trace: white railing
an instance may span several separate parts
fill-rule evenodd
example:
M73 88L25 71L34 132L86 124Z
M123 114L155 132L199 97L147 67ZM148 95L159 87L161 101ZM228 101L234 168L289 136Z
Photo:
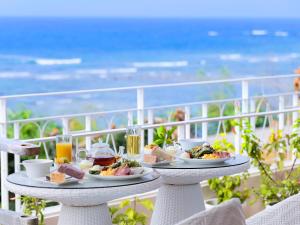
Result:
M87 90L45 93L28 94L20 95L0 96L0 137L7 137L7 126L13 126L14 138L19 139L21 130L24 125L29 123L34 124L38 127L40 133L39 137L25 140L29 142L38 142L44 145L46 157L50 157L45 143L56 139L53 136L45 137L45 131L50 121L55 121L61 125L63 134L72 134L76 140L76 149L79 137L85 137L85 142L86 148L90 148L93 136L107 134L109 134L115 149L116 147L113 134L126 131L126 125L131 125L135 122L142 127L143 131L147 130L147 143L153 142L154 129L162 125L169 126L178 126L178 138L188 138L199 137L198 132L200 131L202 139L207 140L209 137L209 124L213 123L217 123L216 136L225 131L225 121L232 120L237 120L245 117L249 118L254 129L258 117L263 118L263 129L274 120L273 117L277 116L277 125L278 129L284 129L298 118L298 112L300 108L298 104L298 93L293 91L293 79L299 75L287 75L241 78L222 80L214 80L194 82L127 87ZM7 106L9 101L40 97L75 95L108 92L122 92L125 91L136 91L136 104L135 108L120 109L105 111L38 117L26 119L9 120L7 114ZM240 84L241 92L241 96L234 98L230 98L218 100L202 101L145 107L145 102L144 91L150 89L167 89L173 87L182 87L221 84L233 84L231 83ZM267 82L271 79L282 79L287 82L291 82L291 91L259 96L251 96L249 85L252 82ZM1 152L1 199L2 207L7 209L9 205L8 192L4 186L4 182L8 172L8 157L7 153ZM105 116L111 116L107 128L102 129L92 130L92 124L94 120ZM69 126L70 121L75 118L84 118L85 129L78 131L72 131ZM170 121L171 113L180 108L184 114L183 121ZM121 117L126 119L127 123L111 130L111 124L114 117ZM237 125L233 137L236 149L238 150L240 146L240 131ZM219 115L214 117L209 117L209 110L212 105L217 106L219 110ZM163 111L167 119L158 123L155 120L155 116L158 111ZM224 115L225 107L229 105L234 106L234 113L230 115ZM16 156L14 158L15 171L20 171L19 167L20 157ZM20 201L16 198L16 209L20 209ZM201 112L194 113L195 108ZM277 109L272 109L276 105Z

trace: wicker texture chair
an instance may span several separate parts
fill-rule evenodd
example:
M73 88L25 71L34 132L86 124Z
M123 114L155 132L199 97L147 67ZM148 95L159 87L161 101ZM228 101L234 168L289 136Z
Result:
M182 221L175 225L300 225L300 194L297 194L288 198L281 202L273 206L268 207L264 210L248 219L245 222L245 219L240 202L236 198L221 204L209 210L203 211L196 214Z
M2 209L0 209L0 224L3 225L38 225L38 220L36 217L30 216L24 216L20 213L6 210Z
M300 194L298 194L288 198L273 206L268 207L264 210L259 213L248 219L247 218L246 224L249 225L300 225Z
M212 209L200 212L184 220L177 224L175 225L246 225L245 221L245 217L243 213L241 205L239 199L233 199L231 200L223 203L217 206L212 208Z

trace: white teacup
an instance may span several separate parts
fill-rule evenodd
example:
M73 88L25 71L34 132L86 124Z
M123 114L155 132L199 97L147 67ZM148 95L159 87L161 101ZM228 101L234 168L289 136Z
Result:
M179 140L178 142L181 146L182 150L187 151L185 150L189 150L197 146L200 146L208 142L201 140L203 139L181 139L183 140Z
M49 175L51 166L52 166L53 162L53 160L43 159L33 159L31 160L26 160L21 163L21 165L23 165L25 167L27 176L31 178L35 178L44 177L48 175Z

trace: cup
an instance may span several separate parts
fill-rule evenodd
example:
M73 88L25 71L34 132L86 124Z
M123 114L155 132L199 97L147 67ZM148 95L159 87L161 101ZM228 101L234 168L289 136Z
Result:
M29 178L37 178L44 177L48 175L49 175L51 166L52 166L53 162L52 160L42 159L33 159L31 160L25 160L21 163L20 164L24 166L26 170L26 173Z
M58 164L67 163L71 163L72 161L73 156L72 151L72 136L70 135L59 135L61 136L56 136L56 147L55 162Z
M132 127L128 127L126 133L126 145L127 157L129 158L136 159L140 157L141 151L141 145L140 147L141 139L141 131L139 127L137 126L130 126Z

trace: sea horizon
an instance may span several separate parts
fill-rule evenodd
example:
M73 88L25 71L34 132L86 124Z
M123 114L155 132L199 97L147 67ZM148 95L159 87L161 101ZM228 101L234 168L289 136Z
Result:
M300 54L300 25L297 19L249 19L171 18L95 18L79 17L75 18L47 17L0 17L0 64L0 95L21 94L30 93L131 86L167 83L196 81L210 79L287 74L292 73L299 66ZM69 100L82 103L89 101L98 109L115 108L108 97L97 101L91 96L86 96L79 100ZM214 94L198 93L189 90L187 96L180 96L178 101L192 101L211 98ZM155 105L163 103L169 104L173 101L169 96L166 100L159 102L154 99L149 100L149 105ZM129 97L122 103L123 107L130 105L135 97ZM36 101L32 103L34 110L40 111L41 101ZM275 84L275 90L291 88L285 85L279 86ZM259 95L262 91L262 87L254 87ZM157 95L164 95L163 91ZM60 104L65 105L65 100Z

